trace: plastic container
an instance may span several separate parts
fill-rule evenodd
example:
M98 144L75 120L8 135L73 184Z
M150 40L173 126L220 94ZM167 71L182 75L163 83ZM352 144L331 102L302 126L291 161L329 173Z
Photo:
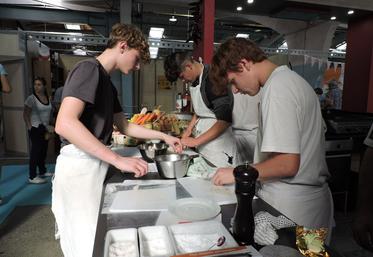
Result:
M140 256L145 257L166 257L174 255L174 251L168 232L167 228L164 226L149 226L147 227L142 227L138 229L139 234L140 248Z
M132 257L139 257L138 241L137 234L137 229L133 228L129 228L125 229L116 229L108 231L105 238L104 257L108 257L120 255L117 253L123 253L119 256Z
M189 223L173 225L168 227L172 242L175 248L176 254L182 254L186 253L204 251L217 249L221 249L238 246L235 240L223 225L223 224L217 221L212 220L210 221L206 221ZM225 236L225 243L219 247L214 245L221 236Z

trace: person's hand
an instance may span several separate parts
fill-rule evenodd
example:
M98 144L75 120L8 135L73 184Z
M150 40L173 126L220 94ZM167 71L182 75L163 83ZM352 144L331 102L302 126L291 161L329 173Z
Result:
M372 252L373 252L373 213L368 211L363 211L363 210L358 212L353 223L352 227L353 231L353 235L357 243L362 247Z
M197 147L198 145L197 139L192 137L184 137L186 138L182 138L181 141L181 142L183 146L192 147Z
M235 182L234 176L233 173L233 168L219 168L216 172L212 178L212 183L216 185L220 185L231 184Z
M173 148L173 150L177 153L181 153L182 151L182 144L179 138L178 138L171 136L165 134L164 138L163 139L166 143L167 144Z
M128 157L120 157L117 162L115 166L118 169L122 172L127 172L134 173L136 177L140 177L145 175L148 171L148 166L147 162L142 159L138 158Z
M181 137L182 139L190 137L191 133L192 135L192 130L188 128L183 132L183 133Z

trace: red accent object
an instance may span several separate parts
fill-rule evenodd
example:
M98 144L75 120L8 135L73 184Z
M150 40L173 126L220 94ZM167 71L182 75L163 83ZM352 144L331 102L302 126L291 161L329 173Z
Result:
M202 57L204 63L207 64L211 63L212 58L214 50L214 32L215 10L215 0L204 0L202 8L202 39L201 41L194 50L194 54L195 61Z
M345 68L343 94L342 109L347 111L360 112L368 112L373 113L373 35L372 31L373 23L373 16L369 16L356 20L352 20L348 23L346 61Z

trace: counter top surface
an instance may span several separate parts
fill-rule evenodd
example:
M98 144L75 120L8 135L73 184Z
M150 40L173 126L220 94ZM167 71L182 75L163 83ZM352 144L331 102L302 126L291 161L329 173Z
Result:
M123 213L113 213L105 214L101 213L102 205L103 207L105 187L102 193L100 212L98 219L95 241L93 255L93 257L102 257L104 252L105 237L107 230L122 228L136 228L144 226L150 226L155 225L160 213L159 211ZM295 249L295 227L282 229L277 231L279 238L276 242L276 244L289 246ZM105 185L108 183L119 183L127 179L135 179L132 174L123 174L119 172L114 168L110 167L105 181ZM260 211L265 211L275 216L281 215L281 213L261 199L258 198L253 200L253 210L254 214ZM221 205L222 223L228 230L231 226L231 220L234 214L236 204ZM192 197L176 180L176 189L177 199ZM153 179L161 179L158 173L148 173L147 175L141 178L146 180ZM330 257L338 257L338 255L333 253Z

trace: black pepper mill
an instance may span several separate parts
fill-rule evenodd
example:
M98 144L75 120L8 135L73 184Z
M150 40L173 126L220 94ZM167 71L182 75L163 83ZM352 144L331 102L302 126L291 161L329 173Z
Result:
M235 192L237 199L237 204L233 220L233 235L237 242L241 245L254 245L254 233L255 229L254 218L252 208L252 201L255 194L255 187L256 181L259 175L257 170L248 164L244 164L236 167L233 172L235 179Z

